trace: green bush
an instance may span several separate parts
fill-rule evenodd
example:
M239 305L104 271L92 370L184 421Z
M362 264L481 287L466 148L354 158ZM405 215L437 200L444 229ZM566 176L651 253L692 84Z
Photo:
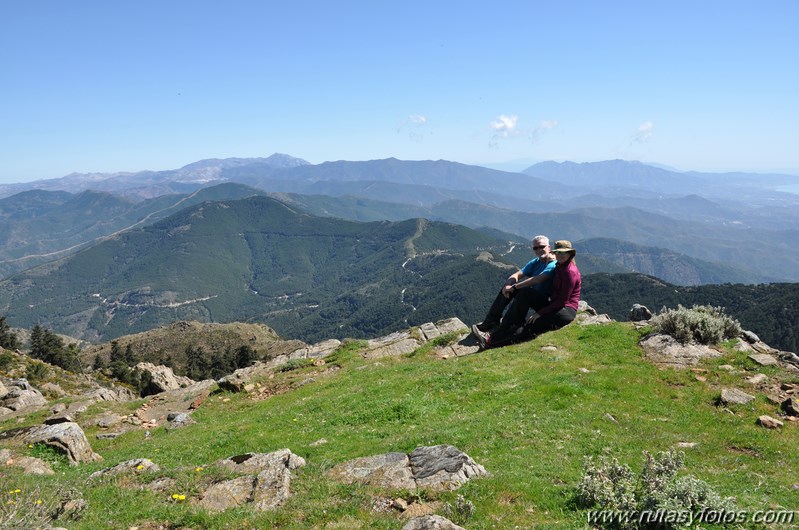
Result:
M38 361L34 361L27 365L26 374L26 378L29 382L34 383L42 381L46 379L49 375L50 371L46 364Z
M691 476L676 477L684 462L684 454L671 450L653 455L644 451L646 461L642 472L637 476L628 466L621 464L614 458L599 457L598 462L587 456L584 465L584 474L577 488L577 501L580 506L603 511L612 517L591 521L603 527L628 529L651 528L681 528L690 526L696 514L731 513L736 510L731 498L723 498L706 483Z
M663 309L649 321L654 329L658 332L670 335L682 343L695 342L701 344L717 344L726 339L734 338L740 335L741 329L738 321L724 314L723 308L710 306L694 305L691 309L678 305L677 309Z

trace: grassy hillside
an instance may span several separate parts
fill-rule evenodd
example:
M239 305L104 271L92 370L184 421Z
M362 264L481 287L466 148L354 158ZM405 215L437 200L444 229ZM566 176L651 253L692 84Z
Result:
M322 366L277 373L261 383L286 388L312 377L314 381L260 401L247 394L216 393L193 415L198 423L172 432L156 427L148 438L138 429L111 440L95 440L98 429L88 417L101 412L96 405L81 421L94 449L105 461L69 468L59 456L43 455L55 463L57 474L49 478L0 474L0 499L32 503L39 499L51 500L68 490L78 491L89 504L80 521L56 521L73 530L138 527L199 528L359 528L398 529L403 525L395 511L377 512L372 508L384 498L455 503L458 494L475 505L475 514L460 524L470 529L585 528L587 512L576 507L574 497L584 455L611 455L640 472L643 451L660 452L688 443L684 473L704 480L723 496L731 496L742 510L795 509L799 453L790 449L799 442L798 425L789 422L779 431L769 431L754 423L759 414L774 414L775 408L761 393L750 406L716 407L721 388L738 387L753 393L743 378L762 370L774 385L799 382L778 369L757 367L741 353L730 353L701 366L702 381L691 371L661 370L643 360L636 344L642 332L624 324L583 327L574 324L529 343L443 361L423 351L397 358L364 361L358 353L359 343L349 343L327 362L341 369L324 372ZM469 454L492 475L473 480L454 493L379 491L366 486L336 484L325 474L334 465L349 459L395 451L409 452L419 445L452 444ZM258 513L243 508L210 515L191 504L199 483L219 478L208 465L215 460L249 451L266 452L286 447L308 460L306 466L294 472L291 500L276 512ZM125 460L144 457L153 460L163 471L89 482L88 474ZM166 477L177 481L170 491L158 493L141 487ZM1 430L42 421L44 412L27 418L21 425L14 421L0 424ZM102 405L126 413L141 404ZM174 502L172 493L186 495L186 502ZM722 364L733 365L734 372L718 368ZM26 452L43 456L38 448Z

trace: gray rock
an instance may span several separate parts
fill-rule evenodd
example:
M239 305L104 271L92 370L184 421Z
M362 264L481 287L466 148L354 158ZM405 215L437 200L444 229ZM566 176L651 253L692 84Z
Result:
M107 440L114 439L122 435L124 433L120 432L110 432L108 433L100 433L96 434L96 439Z
M53 414L57 414L66 410L67 406L63 403L56 403L51 407L50 412Z
M47 401L40 392L31 386L26 379L13 379L7 381L5 394L0 401L0 406L16 412L37 408L46 405Z
M363 357L369 359L376 359L386 357L394 357L413 352L421 345L420 341L413 337L407 332L395 333L379 339L370 340L369 343L370 348L361 354Z
M402 530L465 530L464 528L455 524L449 520L438 515L423 515L425 516L415 517L409 520L402 528Z
M647 321L651 319L653 315L649 309L645 306L640 304L634 304L630 310L629 315L629 320L634 322L641 321Z
M472 478L487 474L484 468L473 461L469 456L450 445L433 446L416 448L409 456L403 453L391 453L359 458L339 464L330 470L331 478L347 483L361 482L377 487L392 489L411 489L424 488L439 491L456 489Z
M763 353L758 354L752 354L747 357L752 360L758 364L764 366L775 366L779 364L776 358L769 354Z
M188 413L180 413L175 415L172 419L167 418L170 422L168 426L169 429L176 429L188 426L197 423Z
M364 483L375 487L395 489L416 489L417 485L414 479L408 455L404 453L394 452L384 454L359 458L336 465L331 469L330 474L333 478L347 484L358 483Z
M139 458L126 461L105 469L92 473L89 477L89 479L94 479L109 476L115 476L127 473L155 472L160 470L159 466L148 459L144 458Z
M0 400L2 400L8 394L8 390L6 386L4 384L2 380L0 380Z
M780 428L784 425L783 422L767 415L762 415L758 418L757 423L762 426L769 429L776 429Z
M202 495L198 502L201 507L210 511L222 511L229 508L242 506L250 501L252 497L256 479L251 476L244 476L217 483L208 488Z
M487 474L485 469L466 454L449 444L416 448L409 456L410 464L413 471L413 475L419 488L430 488L436 490L455 490L472 478Z
M676 368L684 368L695 366L702 359L718 357L723 353L709 346L694 344L682 344L669 335L653 333L646 336L638 343L644 351L644 357L658 365Z
M749 343L752 344L756 344L762 341L760 339L755 333L745 330L743 331L742 331L740 336Z
M150 384L144 392L149 395L155 394L171 390L176 390L194 383L194 381L186 377L175 375L171 368L161 365L157 366L151 363L141 362L134 367L137 369L150 374L151 378Z
M722 389L720 400L719 399L720 404L728 405L731 404L743 405L747 404L755 399L755 397L737 389L726 389Z
M578 303L578 312L582 312L590 315L597 316L598 314L596 310L592 307L584 300L580 300Z
M206 490L199 499L199 504L205 508L214 511L219 511L246 504L259 511L271 510L280 506L290 495L291 470L296 469L305 465L305 460L294 454L288 448L270 453L250 453L236 456L217 462L217 465L234 471L249 473L245 476L215 484Z
M93 390L85 394L85 397L95 401L124 402L133 400L138 398L131 390L124 388L109 388L102 387Z
M746 377L746 381L751 384L756 386L767 382L769 378L764 374L759 373L747 378Z
M30 444L43 443L49 445L66 454L71 465L77 465L81 463L102 460L101 456L93 452L83 431L77 423L61 423L56 425L46 425L33 428L26 434L25 441Z
M265 376L271 369L264 363L259 361L253 365L248 367L238 369L232 373L219 379L217 383L221 389L233 392L240 392L244 391L244 387L256 378Z

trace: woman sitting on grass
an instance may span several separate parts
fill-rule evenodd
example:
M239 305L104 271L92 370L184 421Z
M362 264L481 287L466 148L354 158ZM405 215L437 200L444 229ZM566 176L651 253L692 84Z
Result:
M511 328L505 333L496 334L478 333L477 337L482 349L486 349L531 340L543 333L561 328L573 321L576 316L581 290L581 275L574 260L576 253L570 241L564 240L558 240L551 251L556 255L557 263L553 277L552 289L549 304L535 311L527 320L524 326L518 329Z

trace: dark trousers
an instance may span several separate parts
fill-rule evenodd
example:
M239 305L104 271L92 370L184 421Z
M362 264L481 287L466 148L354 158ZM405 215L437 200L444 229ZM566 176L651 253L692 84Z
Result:
M511 293L509 298L504 297L501 289L482 322L492 326L499 326L501 330L506 330L511 328L515 329L523 325L526 320L528 312L530 308L537 310L547 305L549 301L547 296L532 288L525 288ZM503 312L507 307L504 317Z
M490 345L492 348L531 340L543 333L561 328L573 321L576 317L576 311L570 307L564 307L558 311L541 316L534 322L530 325L525 325L521 327L500 328L490 334Z

